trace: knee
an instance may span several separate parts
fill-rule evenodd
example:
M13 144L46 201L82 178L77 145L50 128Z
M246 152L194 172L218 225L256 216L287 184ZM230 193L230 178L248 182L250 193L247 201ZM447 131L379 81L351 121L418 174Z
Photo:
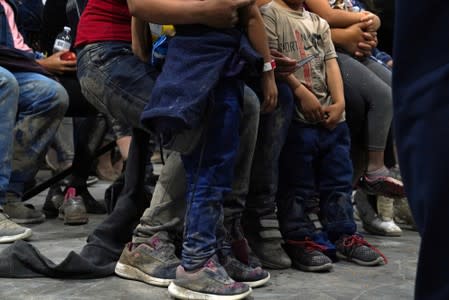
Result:
M0 101L1 103L5 103L6 107L17 107L18 103L19 95L19 85L16 79L13 74L6 70L0 69L0 96L1 94Z
M64 87L59 83L50 79L49 81L40 81L41 93L35 96L35 106L38 107L41 112L45 112L47 114L53 119L62 119L67 111L69 103L69 97Z

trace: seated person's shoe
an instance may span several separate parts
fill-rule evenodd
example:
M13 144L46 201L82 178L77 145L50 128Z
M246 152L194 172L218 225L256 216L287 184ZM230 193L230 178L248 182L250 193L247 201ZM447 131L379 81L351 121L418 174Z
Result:
M5 215L0 207L0 243L10 243L15 241L24 239L29 238L32 234L32 230L28 228L19 225L10 220L6 214Z
M129 279L141 281L151 285L167 287L176 277L176 267L180 264L180 260L175 256L175 247L166 232L161 231L155 234L144 243L134 244L136 243L128 243L125 247L115 268L115 273L119 276Z
M339 238L335 243L337 250L337 257L345 260L354 262L360 265L367 266L372 266L386 264L387 260L385 256L377 249L368 243L361 235L357 234L351 235L344 235Z
M63 203L59 209L59 218L64 220L64 224L71 225L77 225L86 224L88 221L88 217L85 206L83 202L81 197L76 196L76 190L73 188L69 188L66 193L65 198Z
M245 223L244 226L246 238L250 247L254 253L259 259L263 267L273 269L285 269L291 267L291 260L282 247L282 243L283 243L281 234L279 230L279 224L275 215L270 215L264 217L259 220L255 220L250 218L244 218Z
M287 240L285 244L284 243L284 248L290 257L292 261L292 265L296 268L303 271L312 272L319 272L328 271L333 268L332 260L322 252L325 250L325 247L314 242L313 240L308 239L301 241L291 240Z
M105 205L104 205L93 198L93 197L88 190L86 186L72 186L76 189L78 197L79 195L82 199L86 208L87 213L96 214L104 214L107 212L106 209ZM66 187L66 191L71 187Z
M234 300L243 299L250 295L252 291L250 287L244 283L236 282L230 278L223 267L218 262L217 256L213 256L205 263L203 267L195 271L186 271L182 266L178 266L176 273L176 279L169 285L168 290L169 293L172 297L180 299L205 299L228 300Z
M42 210L46 217L47 218L55 218L58 216L59 212L59 208L62 204L64 201L64 194L60 186L58 184L51 187L50 188L47 194Z
M259 267L253 267L244 264L237 259L231 255L221 258L220 262L229 276L235 281L244 283L253 288L259 287L263 285L270 280L270 274L266 271Z
M30 204L26 204L20 201L16 201L17 199L13 200L15 201L7 200L6 204L3 205L3 211L9 216L10 220L14 222L20 224L24 224L41 223L45 221L45 216L41 211L36 210L34 206ZM7 199L9 198L7 194Z
M394 208L393 204L394 200L392 199L381 196L369 196L359 190L354 194L354 200L356 204L355 209L363 225L363 227L368 233L385 236L399 236L402 234L402 230L398 227L394 221ZM371 203L374 201L377 207L377 212Z
M376 195L383 196L391 198L400 198L405 197L405 192L404 187L402 182L390 176L384 176L370 177L365 174L359 179L358 183L358 187L364 192L369 195Z

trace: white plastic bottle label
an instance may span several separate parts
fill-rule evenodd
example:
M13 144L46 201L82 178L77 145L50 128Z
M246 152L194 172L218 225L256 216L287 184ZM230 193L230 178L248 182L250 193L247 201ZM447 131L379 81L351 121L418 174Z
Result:
M62 40L58 40L60 39L56 40L54 46L54 50L59 51L65 50L69 50L71 45L69 42Z

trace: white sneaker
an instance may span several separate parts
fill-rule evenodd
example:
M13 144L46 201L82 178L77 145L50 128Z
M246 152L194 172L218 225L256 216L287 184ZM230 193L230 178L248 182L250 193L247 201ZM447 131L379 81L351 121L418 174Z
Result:
M32 230L28 228L20 226L9 219L6 214L5 215L1 209L0 212L0 243L10 243L19 240L29 238L32 234Z
M402 232L401 228L392 220L386 221L381 220L381 219L377 217L368 223L363 222L363 228L368 232L373 234L377 234L387 236L401 236Z

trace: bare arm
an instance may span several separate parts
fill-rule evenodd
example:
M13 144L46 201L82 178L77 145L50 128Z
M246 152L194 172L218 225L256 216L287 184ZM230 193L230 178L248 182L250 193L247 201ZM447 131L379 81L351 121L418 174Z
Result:
M254 2L254 4L241 8L239 12L242 25L246 28L249 40L254 48L263 58L265 62L271 62L271 54L268 45L268 41L263 20L257 5ZM262 77L262 87L264 95L264 100L260 109L264 112L271 112L277 107L277 89L274 74L274 70L271 71L263 72Z
M335 128L338 123L341 119L343 113L345 109L345 104L343 82L340 70L336 58L326 60L326 69L327 85L334 104L324 108L324 112L327 114L327 118L324 123L327 128L331 129Z
M149 46L151 42L150 40L150 36L148 23L139 19L135 17L132 17L132 48L134 54L139 57L142 61L147 63L149 61L150 53L150 48Z
M318 15L324 19L328 22L331 28L344 28L353 24L361 22L365 15L364 13L355 12L351 12L339 9L333 9L330 5L328 0L305 0L305 4L306 4L310 11Z
M187 1L183 0L128 0L128 7L131 14L145 21L161 24L202 24L218 28L226 28L234 26L238 22L236 12L238 8L249 5L254 0L191 0Z
M373 49L377 44L377 40L374 34L366 32L363 29L364 23L359 23L350 26L346 28L337 28L331 29L332 40L335 46L343 49L347 52L357 57L362 57L370 55Z
M49 72L55 74L61 75L68 72L75 72L76 70L76 60L63 60L61 59L61 55L68 51L59 51L46 58L40 59L35 61L38 63L45 69Z

